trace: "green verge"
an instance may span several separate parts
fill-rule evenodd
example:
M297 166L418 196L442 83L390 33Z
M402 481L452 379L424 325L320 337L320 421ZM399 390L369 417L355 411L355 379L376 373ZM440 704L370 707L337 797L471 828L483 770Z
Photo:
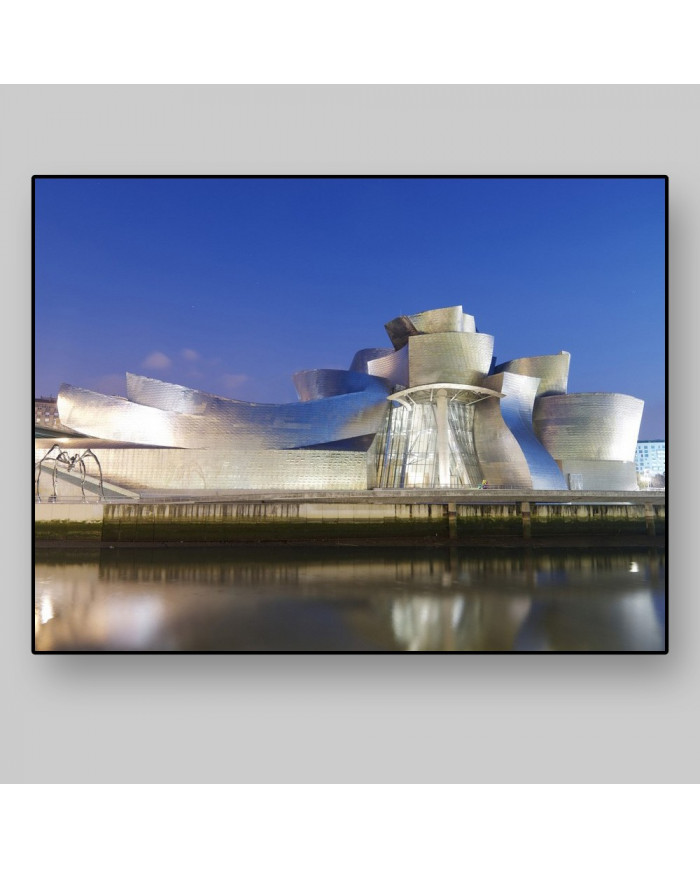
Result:
M101 541L103 527L101 522L75 522L67 520L35 523L34 528L35 539L46 540L86 540Z

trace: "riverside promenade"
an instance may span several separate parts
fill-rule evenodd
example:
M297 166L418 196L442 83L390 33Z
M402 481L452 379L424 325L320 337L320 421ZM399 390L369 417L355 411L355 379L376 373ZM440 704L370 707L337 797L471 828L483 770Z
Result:
M130 493L131 498L71 499L35 503L35 542L51 545L84 541L105 545L140 544L311 543L351 543L569 546L573 545L664 546L666 530L665 491L620 492L444 489L396 490L376 489L333 492L297 491L154 491Z

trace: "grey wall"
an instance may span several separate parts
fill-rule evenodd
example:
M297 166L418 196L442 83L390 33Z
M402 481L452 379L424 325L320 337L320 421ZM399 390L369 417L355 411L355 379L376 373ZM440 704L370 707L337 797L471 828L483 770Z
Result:
M4 462L4 496L12 501L3 551L1 655L4 695L2 778L14 782L240 782L244 781L621 782L697 782L700 763L697 742L700 719L698 688L700 588L692 545L697 526L691 511L671 510L671 650L668 656L390 656L380 657L78 656L34 657L30 654L31 508L28 469L20 460ZM31 380L30 176L34 173L669 173L671 198L670 382L688 382L698 313L700 210L698 88L694 86L552 86L201 87L197 86L13 86L0 89L1 147L0 200L3 247L5 403L29 420ZM680 502L696 491L697 463L690 461L695 404L677 395L672 403L671 501ZM20 425L6 446L5 457L25 456L26 435Z
M565 478L568 482L570 473L580 475L581 479L581 488L588 490L637 491L638 487L634 462L610 461L592 461L572 459L563 459L562 464L562 470Z

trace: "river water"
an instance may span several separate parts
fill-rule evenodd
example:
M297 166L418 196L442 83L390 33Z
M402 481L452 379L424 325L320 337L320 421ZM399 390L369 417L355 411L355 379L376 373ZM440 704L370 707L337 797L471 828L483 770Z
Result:
M665 554L659 549L611 549L527 550L456 548L304 547L270 545L262 546L168 548L38 549L35 553L35 651L41 652L396 652L409 651L526 652L664 652L666 647Z

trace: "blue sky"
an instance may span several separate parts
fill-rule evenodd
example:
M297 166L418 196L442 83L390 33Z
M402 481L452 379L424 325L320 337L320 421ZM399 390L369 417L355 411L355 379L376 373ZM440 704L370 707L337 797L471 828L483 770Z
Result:
M494 335L496 361L568 350L572 355L568 392L621 392L645 400L640 439L665 436L665 187L661 178L131 178L38 178L35 183L35 395L55 395L63 382L107 393L124 394L127 370L242 400L277 403L297 400L290 375L305 368L348 368L356 349L390 345L382 324L397 316L460 303L475 318L478 330Z

